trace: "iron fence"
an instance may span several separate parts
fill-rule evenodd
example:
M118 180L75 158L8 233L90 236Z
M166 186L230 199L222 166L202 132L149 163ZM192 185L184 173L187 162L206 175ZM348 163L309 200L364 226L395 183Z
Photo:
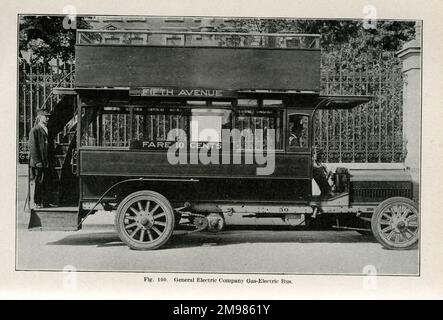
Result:
M22 59L19 62L18 104L18 158L19 162L24 163L28 161L28 134L34 123L37 109L44 107L52 111L54 107L59 101L61 97L57 95L51 94L53 87L73 87L74 81L74 72L73 61L67 63L63 63L52 68L46 67L40 64L31 65Z
M355 63L348 63L352 67L342 68L340 61L322 61L323 65L329 65L322 68L322 94L352 95L369 95L374 98L368 103L350 110L319 110L314 119L315 128L314 133L315 145L326 152L326 162L403 162L405 154L403 140L403 119L402 100L403 80L400 61L395 57L394 53L387 53L381 58L365 62L366 70L357 70ZM330 65L339 67L330 71Z

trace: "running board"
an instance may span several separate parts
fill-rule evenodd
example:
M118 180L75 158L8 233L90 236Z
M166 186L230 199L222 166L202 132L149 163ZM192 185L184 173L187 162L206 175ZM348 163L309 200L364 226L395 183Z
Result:
M76 231L80 229L79 222L79 212L78 207L56 207L52 208L41 208L31 209L31 213L28 228L30 230L53 231Z

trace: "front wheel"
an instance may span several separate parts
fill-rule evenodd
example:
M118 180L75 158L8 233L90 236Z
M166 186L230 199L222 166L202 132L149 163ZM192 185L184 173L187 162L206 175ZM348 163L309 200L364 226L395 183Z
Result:
M401 197L394 197L386 200L378 205L371 219L371 229L376 239L386 248L395 250L408 249L413 248L418 243L419 233L419 214L415 203L409 199Z
M151 191L139 191L129 195L122 201L118 207L115 222L116 229L121 240L132 249L141 250L151 250L159 248L167 242L172 234L174 228L175 220L173 209L167 199L159 193Z

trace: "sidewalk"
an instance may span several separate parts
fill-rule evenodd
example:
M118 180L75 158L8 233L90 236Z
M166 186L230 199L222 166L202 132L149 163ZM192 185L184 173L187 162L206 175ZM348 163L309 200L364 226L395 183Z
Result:
M17 204L16 208L17 212L17 224L21 229L26 229L29 221L30 213L28 209L24 210L24 206L28 190L28 164L17 164ZM113 225L114 223L114 215L108 212L100 211L95 214L88 217L85 223L89 226L94 225L94 226Z

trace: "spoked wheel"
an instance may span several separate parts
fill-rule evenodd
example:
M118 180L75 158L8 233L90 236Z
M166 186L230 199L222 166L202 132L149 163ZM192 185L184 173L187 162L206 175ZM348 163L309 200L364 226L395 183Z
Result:
M419 236L419 214L415 203L410 199L399 197L394 197L386 200L379 204L372 217L371 224L372 231L376 239L384 246L389 249L408 249L413 247L417 244Z
M173 209L167 199L158 193L151 191L140 191L127 196L120 204L117 210L115 221L116 228L119 236L122 241L127 244L130 248L138 250L151 250L159 248L167 242L172 234L174 227L174 216Z

